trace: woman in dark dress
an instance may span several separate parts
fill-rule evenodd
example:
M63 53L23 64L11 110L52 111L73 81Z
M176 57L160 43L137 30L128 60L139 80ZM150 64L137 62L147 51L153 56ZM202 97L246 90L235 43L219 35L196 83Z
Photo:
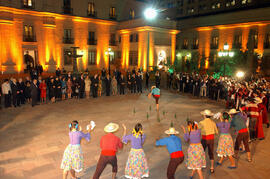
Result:
M26 76L25 87L26 85L25 89L24 93L25 92L24 96L25 96L27 102L29 103L31 98L31 92L30 94L31 91L30 90L31 82L28 76L27 78Z
M55 85L54 78L51 78L48 84L49 92L49 99L52 101L50 102L55 102Z
M78 99L79 91L79 85L77 80L76 77L73 77L73 81L71 82L73 82L72 89L72 96L77 99Z
M57 100L61 99L62 95L61 86L61 82L57 76L55 79L55 96Z

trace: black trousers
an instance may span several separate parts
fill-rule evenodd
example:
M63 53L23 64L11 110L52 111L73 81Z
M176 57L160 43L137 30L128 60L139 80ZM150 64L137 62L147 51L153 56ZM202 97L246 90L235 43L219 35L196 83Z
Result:
M17 104L18 106L25 103L25 99L24 94L20 93L17 95Z
M136 85L135 84L131 84L131 93L136 93Z
M124 93L125 86L124 85L120 85L120 95L123 94L124 96L125 92Z
M9 94L5 94L4 96L4 100L5 106L6 108L11 107L11 95Z
M12 103L15 108L17 105L17 96L19 95L15 94L12 94Z
M106 87L106 96L110 96L110 87Z
M31 95L32 101L32 106L38 105L37 104L38 100L38 96L36 95Z
M251 139L256 139L256 135L257 137L256 132L256 128L257 118L250 118L249 123L249 129L250 139L253 140Z
M93 92L93 97L96 98L97 96L98 87L93 87L92 94Z
M137 88L138 94L139 92L142 93L142 85L141 84L137 84Z

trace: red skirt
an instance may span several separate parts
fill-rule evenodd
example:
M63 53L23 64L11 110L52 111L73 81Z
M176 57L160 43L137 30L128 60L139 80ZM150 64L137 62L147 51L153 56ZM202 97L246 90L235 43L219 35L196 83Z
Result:
M41 90L40 97L42 98L46 98L46 90Z

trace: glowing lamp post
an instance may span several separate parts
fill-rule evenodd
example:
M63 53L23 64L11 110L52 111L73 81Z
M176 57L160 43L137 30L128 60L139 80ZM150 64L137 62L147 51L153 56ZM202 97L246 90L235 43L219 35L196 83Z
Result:
M225 58L230 58L234 57L234 52L230 51L229 50L229 45L226 43L225 42L223 49L223 51L218 52L218 56L220 57L224 57L224 72L223 76L227 75L226 74L226 64L227 62Z
M156 10L152 8L147 8L144 12L144 16L146 20L150 21L155 19L156 18L158 14L157 10ZM149 37L149 31L148 29L147 40L147 71L149 67L149 53L150 55L149 48L150 43L149 40L150 42Z
M236 77L240 79L244 77L245 75L246 74L242 71L238 71L236 74Z
M109 57L108 63L108 67L109 75L111 75L110 70L110 66L111 58L110 57L114 55L114 52L110 49L112 48L108 48L108 49L109 50L105 51L105 55L108 55Z

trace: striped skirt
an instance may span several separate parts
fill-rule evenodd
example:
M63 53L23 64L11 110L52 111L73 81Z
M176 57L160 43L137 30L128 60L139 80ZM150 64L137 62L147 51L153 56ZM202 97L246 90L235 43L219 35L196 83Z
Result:
M217 154L219 157L223 157L232 156L234 153L234 149L233 142L232 138L230 134L221 134L219 138L217 150Z
M76 171L77 172L79 172L83 170L83 157L81 147L80 145L73 145L69 144L66 148L64 152L62 161L61 165L61 169L65 170L67 171L72 169Z
M192 170L204 168L206 167L206 162L205 153L202 144L190 144L188 150L188 154L186 162L186 165L188 169L192 169Z
M145 177L149 177L149 170L147 160L144 152L143 149L134 149L132 148L129 154L125 169L125 177L131 179L140 179Z

